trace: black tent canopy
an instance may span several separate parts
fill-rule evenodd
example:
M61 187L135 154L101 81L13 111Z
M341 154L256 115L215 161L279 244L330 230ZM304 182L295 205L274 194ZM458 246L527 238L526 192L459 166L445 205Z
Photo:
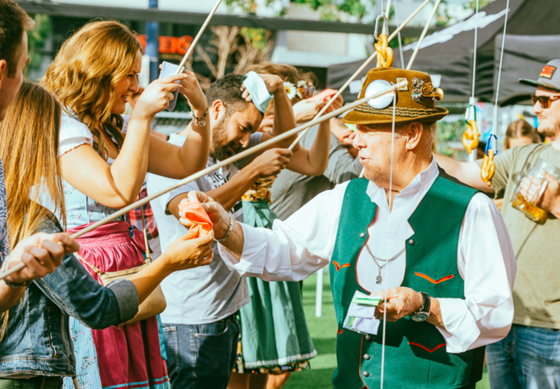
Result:
M510 0L503 70L500 91L500 102L510 102L530 92L528 88L517 83L517 78L537 78L542 66L547 60L560 57L558 38L550 35L560 34L560 15L558 11L558 1L542 0ZM424 40L412 69L442 75L441 86L445 92L445 102L468 101L472 90L474 31L476 14L467 19L427 36ZM480 101L494 101L496 79L504 20L506 0L496 0L478 12L478 35L475 94ZM328 74L328 85L332 88L339 88L357 69L364 61L355 62L330 66ZM404 47L404 61L406 65L417 43ZM400 64L398 52L395 50L395 67L405 67ZM357 95L346 92L345 99L354 99ZM367 74L367 69L361 74L359 79Z

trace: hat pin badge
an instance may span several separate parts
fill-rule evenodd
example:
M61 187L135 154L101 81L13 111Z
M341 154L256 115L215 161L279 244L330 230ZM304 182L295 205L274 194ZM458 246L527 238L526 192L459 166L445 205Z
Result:
M395 92L393 89L392 91L376 98L370 100L366 103L372 108L377 109L382 109L386 108L393 103L393 99L395 98ZM367 86L364 97L372 96L379 92L383 90L391 87L393 85L388 81L379 79L372 82Z
M411 93L411 99L417 102L421 101L422 93L421 87L422 88L424 84L424 81L422 81L415 77L414 79L413 77L412 83L414 88Z

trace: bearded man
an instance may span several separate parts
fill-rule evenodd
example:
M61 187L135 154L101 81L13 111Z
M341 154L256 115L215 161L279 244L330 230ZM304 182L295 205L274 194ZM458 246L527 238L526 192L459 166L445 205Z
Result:
M514 251L519 265L518 275L513 295L515 311L512 329L504 340L488 347L487 357L490 382L493 389L505 388L520 389L551 389L560 387L560 297L560 285L553 275L560 269L558 260L560 228L560 187L557 176L545 173L545 181L528 176L529 171L541 160L548 162L560 169L560 59L553 59L544 66L537 81L524 79L518 81L538 88L532 96L533 109L538 118L538 132L551 138L553 142L520 146L501 153L494 158L495 172L491 188L482 182L480 175L481 162L461 163L442 156L437 156L438 162L452 175L471 186L493 193L504 200L501 211L512 239ZM519 186L523 196L540 208L548 212L548 217L537 223L511 206L519 191Z
M214 243L214 258L211 264L203 269L178 272L160 284L167 300L167 308L161 315L164 326L168 370L172 387L189 389L200 388L226 389L236 360L239 335L238 311L250 301L246 283L236 272L232 272L221 259ZM246 77L242 75L229 74L213 83L206 93L209 108L208 117L198 118L193 120L209 120L211 133L210 155L207 168L247 148L269 139L271 135L256 131L260 126L269 101L273 97L275 118L283 118L274 123L278 134L295 127L295 119L281 78L270 75L258 75L253 72ZM185 233L185 228L169 211L177 212L179 202L192 190L202 191L219 201L238 218L242 217L241 197L259 178L279 173L285 166L292 153L285 149L272 149L260 154L252 161L248 158L215 171L152 201L151 204L159 231L162 251L178 237ZM147 183L148 193L155 193L173 184L177 181L149 173ZM186 141L191 124L183 132L170 135L169 142L180 146ZM294 139L289 139L283 143L287 147Z
M513 315L512 290L516 268L510 241L500 213L487 196L452 180L438 167L431 153L436 123L447 114L447 110L435 106L436 95L429 75L421 72L388 68L370 69L364 83L360 98L406 79L408 86L370 101L347 114L343 121L357 125L358 131L353 144L365 169L365 178L352 180L320 194L285 221L276 220L272 230L249 227L233 221L218 203L199 192L189 194L189 199L198 198L214 222L215 237L221 241L220 254L228 266L244 276L259 277L266 280L301 280L330 263L331 282L338 326L337 347L337 365L333 378L333 386L337 389L379 388L384 366L384 384L391 389L473 388L481 378L485 345L502 339L510 328ZM394 153L391 152L393 111L395 115ZM376 307L370 295L387 297ZM388 323L381 323L385 314Z

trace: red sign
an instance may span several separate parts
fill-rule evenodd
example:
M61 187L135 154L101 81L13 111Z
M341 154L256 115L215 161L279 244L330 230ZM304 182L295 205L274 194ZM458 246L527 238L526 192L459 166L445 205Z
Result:
M161 36L159 38L159 54L175 54L184 55L190 47L193 41L193 37L186 35L181 37ZM139 35L137 37L143 48L145 51L147 44L147 35Z

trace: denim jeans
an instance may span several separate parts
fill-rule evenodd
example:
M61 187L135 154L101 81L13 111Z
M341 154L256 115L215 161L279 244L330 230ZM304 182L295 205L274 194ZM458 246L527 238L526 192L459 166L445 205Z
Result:
M523 326L514 324L506 337L500 342L487 346L487 362L491 389L551 389L560 388L560 330Z
M0 379L0 389L62 389L62 377L34 377L36 378L24 379Z
M165 344L166 348L168 373L172 387L184 389L225 389L228 384L236 359L240 328L238 319L234 315L214 323L195 325L189 325L164 323Z

